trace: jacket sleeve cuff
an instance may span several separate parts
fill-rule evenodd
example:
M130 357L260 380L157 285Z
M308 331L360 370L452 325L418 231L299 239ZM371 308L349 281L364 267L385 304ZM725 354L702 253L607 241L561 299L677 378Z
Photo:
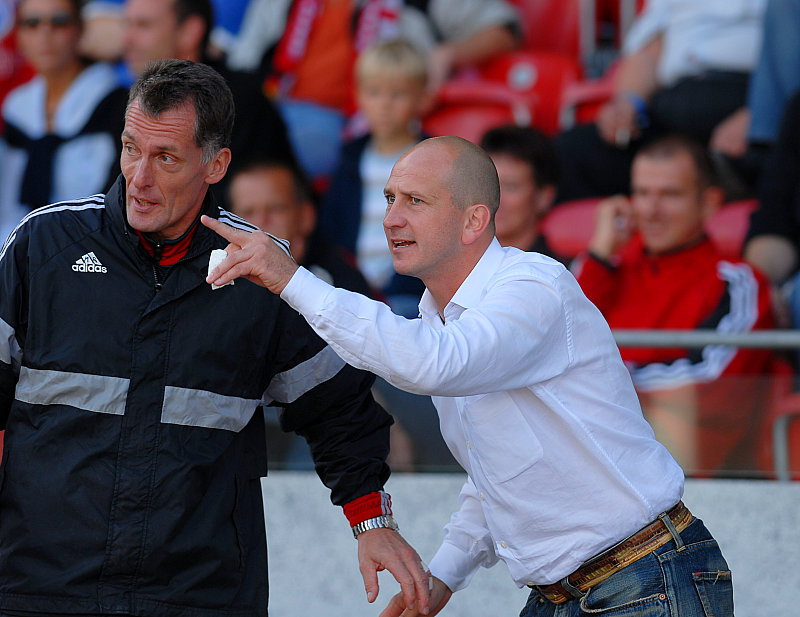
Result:
M348 520L351 527L352 527L366 520L383 515L392 515L391 500L391 496L383 490L364 495L348 503L343 506L343 511Z

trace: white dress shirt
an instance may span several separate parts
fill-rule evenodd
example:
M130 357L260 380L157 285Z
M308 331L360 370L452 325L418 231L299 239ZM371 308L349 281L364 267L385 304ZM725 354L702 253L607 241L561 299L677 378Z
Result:
M665 36L657 70L658 83L663 87L672 85L681 78L698 75L710 70L750 72L755 66L761 46L763 14L768 0L650 0L644 11L639 15L626 36L624 52L628 54L638 51L660 33Z
M489 566L503 558L516 584L547 584L563 578L586 560L642 527L679 501L683 490L683 471L659 442L643 418L635 392L612 335L600 312L585 298L573 276L558 262L539 254L501 247L495 239L446 307L444 324L427 289L420 303L422 319L409 320L395 315L384 304L326 285L301 267L281 294L349 364L374 372L399 388L433 396L445 442L469 475L460 495L461 506L446 527L444 542L430 564L431 571L454 591L463 588L480 565Z

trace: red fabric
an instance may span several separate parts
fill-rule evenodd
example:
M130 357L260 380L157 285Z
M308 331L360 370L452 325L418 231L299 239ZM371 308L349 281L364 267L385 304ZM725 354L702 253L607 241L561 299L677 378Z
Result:
M773 328L769 284L763 276L739 260L724 259L708 239L685 249L660 256L649 255L645 250L640 239L636 238L623 248L613 267L587 255L581 256L577 269L579 282L585 294L601 311L612 328L671 329L716 329L737 331ZM694 383L696 400L696 445L698 469L712 472L721 468L752 469L755 463L756 439L766 419L766 409L770 396L771 376L776 369L776 357L770 350L742 349L716 367L721 372L715 380L701 378L692 383L693 370L708 360L705 355L680 348L621 348L621 356L631 370L646 412L648 393L658 387L642 387L642 371L646 370L664 380L663 391ZM720 272L720 263L739 265L735 281L728 284ZM743 313L754 317L752 326L738 318ZM669 370L682 361L686 371L681 373ZM726 291L736 296L728 305ZM729 329L731 321L741 326Z
M344 505L343 509L351 527L356 525L361 522L382 515L391 515L391 496L387 493L383 491L377 491L363 496Z
M328 1L316 19L308 38L305 52L294 68L290 84L289 93L292 97L345 111L351 99L353 86L352 71L355 58L355 51L351 26L353 8L350 2L332 2Z
M349 0L294 0L284 33L277 46L272 66L273 72L264 83L265 92L270 96L288 95L301 100L307 100L337 109L348 115L355 111L353 68L358 53L379 39L397 35L402 2L398 0L369 0L359 7L354 29L353 24L357 3Z
M660 256L651 255L645 251L640 239L636 238L623 249L613 269L602 262L590 257L582 264L578 280L585 294L600 310L612 328L683 329L699 328L717 308L725 289L725 282L718 273L717 264L724 260L709 240L705 240L689 248ZM685 349L634 348L621 349L624 361L641 363L669 361L677 357L685 357ZM761 274L750 268L759 286L758 320L753 330L773 327L768 283ZM729 263L744 263L740 261L726 259Z
M323 8L325 0L296 0L293 5L282 37L276 50L273 63L277 71L284 73L292 71L302 59L307 47L310 34L317 16Z
M198 226L195 224L184 237L174 244L167 244L163 245L161 254L158 265L165 266L175 265L187 252L192 239ZM138 230L134 230L139 238L142 245L152 258L156 256L156 249L150 241Z
M0 37L0 104L4 100L5 96L12 90L33 77L35 73L32 67L26 62L17 49L15 32L13 30L5 36ZM0 132L3 127L3 122L0 117Z

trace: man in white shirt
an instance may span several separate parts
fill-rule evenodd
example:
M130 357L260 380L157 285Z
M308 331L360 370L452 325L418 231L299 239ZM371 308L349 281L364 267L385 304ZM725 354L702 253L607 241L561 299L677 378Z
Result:
M700 599L717 615L733 616L731 573L712 536L682 505L683 472L644 421L635 392L607 324L563 265L542 255L501 247L494 235L494 216L500 200L496 170L483 149L457 137L438 137L421 142L398 160L386 186L387 208L384 224L396 271L421 278L427 288L420 303L421 319L409 320L395 315L384 304L325 284L292 261L267 235L239 232L204 218L202 222L230 241L227 258L207 279L219 286L241 275L280 294L348 363L373 371L399 388L433 396L445 441L469 475L461 493L461 507L446 527L444 542L429 565L434 578L430 601L431 616L439 612L454 592L465 587L479 566L489 567L502 558L517 585L533 588L523 616L570 615L619 607L628 615L704 615ZM417 615L398 594L381 617Z

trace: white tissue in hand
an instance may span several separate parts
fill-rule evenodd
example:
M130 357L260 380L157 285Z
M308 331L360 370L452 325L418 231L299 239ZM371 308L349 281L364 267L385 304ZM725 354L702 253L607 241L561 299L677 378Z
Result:
M213 249L210 254L208 268L208 274L210 275L215 268L224 260L228 253L223 249ZM223 287L212 283L211 285L212 289L217 289ZM223 286L228 285L233 285L235 281L231 280Z

